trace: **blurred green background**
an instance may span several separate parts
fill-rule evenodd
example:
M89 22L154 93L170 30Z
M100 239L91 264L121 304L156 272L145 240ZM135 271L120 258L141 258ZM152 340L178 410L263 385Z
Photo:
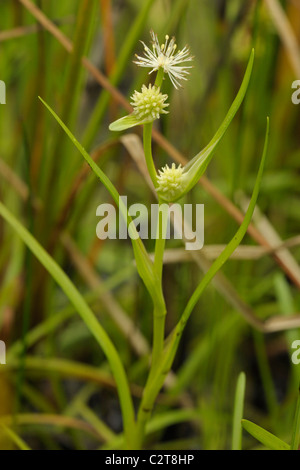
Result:
M174 376L159 398L155 414L168 416L146 438L149 449L230 449L235 388L238 373L245 371L247 382L244 416L284 439L289 439L298 391L299 367L291 364L292 342L300 337L300 331L288 320L300 310L300 118L300 106L292 104L292 82L300 78L300 1L213 0L2 0L0 6L0 79L6 83L6 105L0 105L0 199L54 257L84 295L120 352L138 401L148 368L147 352L152 336L152 303L136 273L130 241L96 239L96 207L112 199L83 163L82 158L38 99L39 95L56 111L130 203L156 203L135 158L141 129L126 132L135 136L133 149L107 128L110 122L126 113L123 101L153 77L133 64L134 54L143 52L139 39L149 43L151 28L163 39L166 34L175 35L180 49L187 43L195 58L189 81L177 92L166 78L162 92L169 94L170 113L155 124L158 137L160 132L173 146L170 150L156 138L153 147L157 168L175 160L178 151L189 160L207 144L226 115L240 85L251 50L255 48L255 66L246 98L209 166L205 177L186 199L186 203L205 203L205 247L193 256L183 256L180 240L168 241L169 259L164 268L164 289L168 310L166 333L170 333L208 264L236 232L254 185L264 141L266 117L270 117L270 147L259 200L260 218L257 213L242 246L204 293L187 326L174 367ZM60 289L5 222L0 219L0 337L7 345L7 366L0 366L0 414L7 426L14 425L15 439L0 429L0 448L15 447L17 434L33 449L76 449L105 447L122 428L117 396L104 355ZM245 433L242 448L258 447L257 442ZM145 243L150 253L154 247L150 240ZM264 333L257 329L266 324Z

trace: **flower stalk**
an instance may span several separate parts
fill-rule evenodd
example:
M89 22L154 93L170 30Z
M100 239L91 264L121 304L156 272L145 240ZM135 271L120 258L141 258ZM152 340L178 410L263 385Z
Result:
M153 301L153 344L151 365L133 431L131 444L134 449L142 449L146 425L151 415L156 398L164 383L166 377L172 366L185 325L191 313L203 290L240 242L250 222L251 217L258 194L258 189L261 177L265 153L262 162L252 200L241 228L229 246L214 264L205 276L188 303L181 318L169 339L165 342L165 318L167 314L162 287L163 260L168 219L168 211L163 210L170 204L177 201L193 188L206 169L212 157L213 153L243 101L249 82L253 66L254 52L252 51L246 72L240 89L226 117L210 143L185 166L167 165L157 172L152 152L152 134L153 122L163 114L167 114L167 95L163 95L161 91L165 74L167 74L173 85L177 90L181 85L181 81L186 80L191 66L186 64L193 59L187 47L178 52L174 38L165 37L165 44L160 44L156 35L151 30L152 49L144 44L144 56L137 56L135 62L138 66L151 68L150 73L157 72L154 85L143 85L141 92L136 91L132 97L133 112L129 115L119 119L110 125L110 129L114 131L121 131L137 125L143 125L143 143L146 165L157 194L159 205L156 243L153 264L149 263L143 247L143 256L140 260L140 251L134 245L134 251L140 276L144 281ZM144 271L144 267L147 271L147 276Z

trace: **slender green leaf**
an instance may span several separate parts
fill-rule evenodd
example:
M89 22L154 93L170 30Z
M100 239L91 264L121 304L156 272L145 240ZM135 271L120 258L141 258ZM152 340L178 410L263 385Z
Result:
M28 231L10 212L0 201L0 215L7 221L50 274L63 290L103 350L110 364L117 385L124 421L125 432L130 440L131 428L134 422L134 411L128 382L126 374L118 353L115 347L90 308L72 282L69 278L55 261Z
M136 261L137 268L140 276L144 282L153 300L154 304L164 306L164 301L160 285L155 275L153 268L153 264L145 248L131 219L128 214L127 210L117 190L111 181L93 160L87 152L74 136L68 128L49 105L39 96L40 100L53 116L66 133L98 178L109 192L120 211L127 225L133 248Z
M242 450L242 427L241 423L243 415L244 409L244 404L246 381L246 377L245 373L241 372L238 378L236 389L234 409L233 422L232 448L232 450Z
M288 444L272 434L261 427L248 420L242 420L242 425L244 429L267 448L273 450L290 450L290 446Z
M127 115L115 121L109 125L109 130L114 131L121 131L134 127L134 126L146 124L153 121L153 119L143 120L139 119L136 115L132 113L133 114Z
M240 89L223 122L208 145L189 162L184 168L182 183L175 196L172 193L172 197L168 194L159 193L162 200L168 202L174 202L182 197L193 188L205 171L212 158L215 149L221 140L237 112L244 98L249 84L252 72L254 59L254 49L252 51L244 77Z
M242 241L246 233L252 217L258 197L267 153L269 137L269 119L267 119L267 125L265 141L263 153L256 181L251 200L243 221L236 234L228 244L220 255L215 261L204 277L192 296L186 308L178 325L179 330L184 327L192 311L199 299L203 291L216 274L222 267Z

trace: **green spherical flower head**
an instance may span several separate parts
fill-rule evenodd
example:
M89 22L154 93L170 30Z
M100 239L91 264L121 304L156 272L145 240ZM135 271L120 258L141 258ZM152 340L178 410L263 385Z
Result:
M157 178L157 191L163 198L167 196L167 199L170 200L177 197L178 193L180 193L182 187L183 179L183 173L184 169L180 164L177 168L174 162L171 168L167 165L161 170L159 170Z
M131 104L134 109L134 113L138 119L151 122L157 119L159 119L161 114L166 114L168 113L164 108L170 105L165 102L168 96L168 95L160 93L160 87L153 86L150 84L148 88L143 84L141 92L135 91L131 99Z

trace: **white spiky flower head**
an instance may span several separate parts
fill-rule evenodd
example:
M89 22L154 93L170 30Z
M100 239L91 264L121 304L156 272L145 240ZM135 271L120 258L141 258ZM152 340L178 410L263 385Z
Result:
M133 106L134 112L138 119L152 121L160 118L160 114L165 114L169 113L165 109L169 104L165 102L168 97L168 95L160 93L160 87L153 86L151 84L147 87L143 84L141 92L135 91L131 98L131 105Z
M165 42L160 45L157 35L152 31L150 32L152 40L152 50L142 41L141 41L144 47L144 57L136 55L137 59L134 63L142 67L149 67L153 69L149 73L156 71L160 68L163 68L164 72L167 73L174 87L177 89L181 87L180 80L187 80L186 76L190 73L187 69L192 68L192 66L182 65L182 63L193 61L193 58L190 54L188 47L186 46L181 50L177 51L177 47L174 37L170 38L167 34L165 37Z
M177 168L174 162L171 167L171 168L167 165L158 171L157 182L157 192L163 196L168 192L168 199L171 199L177 195L180 191L182 186L183 180L183 175L184 169L181 164Z

